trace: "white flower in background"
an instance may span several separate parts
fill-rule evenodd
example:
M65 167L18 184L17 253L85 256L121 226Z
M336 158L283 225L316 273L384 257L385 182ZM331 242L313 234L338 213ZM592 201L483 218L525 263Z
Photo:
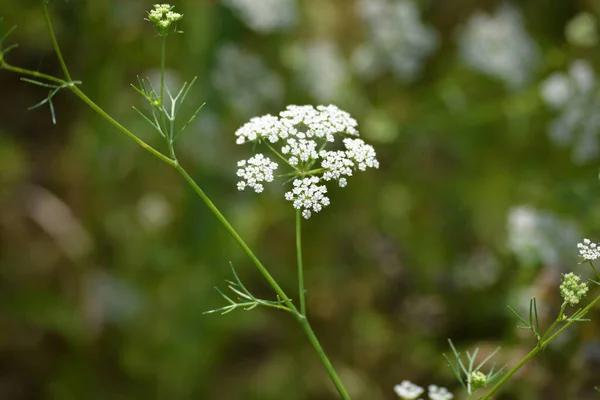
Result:
M340 187L347 186L347 177L352 176L353 172L379 167L374 148L358 137L357 122L347 113L332 105L313 107L290 105L276 117L269 115L253 118L236 132L238 144L250 143L263 144L278 158L284 161L291 170L281 176L292 182L292 188L284 194L285 199L292 202L294 208L302 211L303 218L309 218L313 212L317 213L330 204L325 183L329 181L337 181ZM277 164L260 153L247 160L239 161L237 175L242 178L238 183L238 189L243 190L248 186L261 193L264 188L262 183L274 181ZM328 150L328 146L336 146L336 150Z
M324 103L338 100L342 95L343 90L349 80L349 76L346 65L346 61L338 47L334 42L326 40L320 40L299 46L291 47L288 52L289 62L297 75L299 82L316 101Z
M438 46L438 36L435 30L421 22L420 12L416 2L409 0L358 0L357 7L359 14L366 23L368 34L368 42L358 47L352 57L352 62L358 74L368 79L376 76L385 69L391 69L398 78L407 81L415 79L418 75L425 60Z
M217 62L212 77L213 82L217 90L221 92L224 98L231 103L232 108L245 117L262 112L268 106L280 106L284 93L284 85L281 77L268 68L258 56L233 44L225 44L217 50Z
M600 258L600 247L595 243L590 241L590 240L586 238L582 240L584 241L577 244L577 248L579 249L579 253L582 258L587 261L593 261Z
M420 395L424 393L424 389L421 387L410 382L410 381L405 380L400 384L394 386L394 392L401 398L405 400L410 400L417 399Z
M510 88L519 88L528 82L539 60L539 53L538 48L526 31L523 22L520 12L514 7L504 4L493 15L480 11L474 14L459 33L459 45L461 55L467 65L483 73L500 79Z
M454 398L453 394L449 392L446 388L435 386L437 385L430 385L428 388L428 395L430 400L449 400Z
M579 236L577 224L563 220L550 213L537 210L529 206L518 206L509 209L507 225L507 247L519 260L524 266L531 266L539 262L548 265L553 265L561 261L570 261L571 250Z
M295 24L298 18L298 8L296 0L223 0L223 3L236 12L241 19L252 29L258 32L263 33L286 30Z
M555 144L562 147L572 145L572 158L575 163L582 164L592 161L597 158L599 149L598 136L600 132L600 115L597 111L600 107L600 97L598 93L598 84L593 69L586 60L576 60L570 65L568 73L556 72L551 75L541 84L540 93L543 101L552 109L559 113L558 117L551 122L548 128L548 135Z

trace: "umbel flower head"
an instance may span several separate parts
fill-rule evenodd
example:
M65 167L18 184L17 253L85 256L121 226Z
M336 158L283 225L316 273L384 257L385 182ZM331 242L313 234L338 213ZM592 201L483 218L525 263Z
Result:
M600 258L600 247L595 243L590 241L590 240L586 238L582 240L584 241L577 244L577 248L579 249L579 253L582 258L587 261L592 261Z
M183 15L172 11L174 6L167 4L155 4L153 9L148 12L148 18L144 18L156 27L159 35L164 37L171 33L182 33L176 30L176 24L183 16Z
M580 277L572 273L563 274L563 278L560 287L560 292L564 302L569 304L573 306L579 303L585 296L588 290L588 287L586 283L579 283Z
M287 171L279 175L274 174L280 165L263 154L258 153L248 160L239 161L237 175L241 180L237 183L238 190L245 190L248 186L258 193L263 192L263 182L271 182L278 177L286 178L291 184L290 190L285 193L285 199L292 202L294 208L302 211L302 217L307 218L330 204L325 183L335 180L341 188L347 186L347 177L352 176L355 171L364 171L368 168L379 168L375 150L361 139L356 129L357 123L350 115L333 105L313 107L309 105L303 106L290 105L277 116L267 115L253 118L236 131L237 144L253 143L265 145L269 152L287 167Z

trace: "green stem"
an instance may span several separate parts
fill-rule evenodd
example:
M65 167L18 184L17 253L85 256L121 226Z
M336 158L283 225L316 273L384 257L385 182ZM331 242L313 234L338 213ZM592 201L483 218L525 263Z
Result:
M67 83L65 80L49 75L36 71L21 68L13 66L9 64L2 60L0 63L0 68L23 75L27 75L38 78L47 80L56 83L60 85Z
M290 299L281 288L266 268L258 259L237 232L226 219L210 199L191 177L181 165L178 164L174 166L190 186L202 200L209 209L221 223L251 260L255 264L259 271L271 286L277 294L291 310L297 312L296 308L292 303Z
M167 157L160 152L149 145L139 138L118 122L84 94L78 87L74 86L69 88L82 100L102 117L143 148L164 162L175 168L176 162Z
M548 336L553 332L557 325L564 321L563 318L564 312L566 308L567 304L565 301L562 305L559 313L558 316L552 325L547 329L545 334L542 337L539 342L539 344L543 343Z
M47 4L47 1L42 1L44 8L44 13L47 26L50 33L52 44L62 69L63 73L65 76L67 81L72 81L72 79L65 62L57 42L55 34L53 29Z
M160 88L159 103L160 107L162 107L164 103L164 89L165 73L165 69L166 47L166 36L161 36L161 77Z
M300 307L300 311L303 316L306 316L306 302L305 298L304 277L303 273L302 250L301 227L301 210L297 208L296 213L296 242L297 258L298 280L299 291Z
M320 344L318 340L306 318L297 317L297 319L301 325L309 340L313 347L316 351L322 363L326 369L330 377L340 396L344 400L350 400L350 397L323 349Z
M485 400L490 399L492 395L496 392L525 364L536 355L571 325L578 321L574 320L570 320L553 334L533 349L513 368L508 372L481 398L478 400ZM585 315L600 299L598 295L589 305L582 310L581 316Z

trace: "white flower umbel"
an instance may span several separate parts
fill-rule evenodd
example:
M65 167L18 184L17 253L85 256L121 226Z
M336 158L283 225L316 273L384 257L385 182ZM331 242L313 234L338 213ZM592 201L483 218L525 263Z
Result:
M582 258L587 261L593 261L600 258L600 249L597 244L590 241L589 239L585 238L582 242L577 244L577 248L579 249L579 253Z
M423 388L409 381L405 380L400 384L394 386L394 392L402 399L406 400L410 400L417 399L424 392Z
M428 388L428 395L431 400L449 400L454 398L453 394L449 392L446 388L435 386L437 385L430 385Z
M347 186L347 178L353 175L354 171L364 171L368 168L378 168L379 164L374 148L358 138L357 123L349 114L333 105L315 107L290 105L278 117L270 115L253 118L235 132L237 144L251 143L264 145L278 158L285 162L290 170L280 176L293 184L293 188L285 193L285 198L293 203L294 208L301 210L304 218L309 218L313 212L319 212L330 203L325 182L336 181L341 188ZM257 192L263 192L263 182L272 182L277 164L260 153L247 161L240 161L237 174L243 179L237 185L240 190L244 190L246 186L251 186Z
M278 164L272 161L267 157L260 153L247 160L242 160L237 163L238 167L237 176L243 179L237 183L238 190L243 190L248 186L254 189L256 193L261 193L264 188L261 182L272 182L274 178L273 172L277 169Z

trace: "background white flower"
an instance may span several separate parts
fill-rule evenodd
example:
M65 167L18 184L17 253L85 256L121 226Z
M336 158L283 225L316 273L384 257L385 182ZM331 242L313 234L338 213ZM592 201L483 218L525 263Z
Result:
M223 3L235 11L246 24L255 31L262 33L268 33L276 31L286 30L295 24L298 18L298 8L296 0L223 0Z
M459 45L461 55L466 64L483 73L497 78L505 82L507 86L514 89L521 87L529 81L539 60L539 50L525 29L522 17L519 10L505 3L492 15L482 11L475 13L459 33Z
M425 60L438 46L438 36L435 30L421 21L420 12L416 2L409 0L358 0L357 5L357 11L367 25L368 41L357 48L352 57L352 62L359 75L367 79L374 78L386 69L391 69L398 78L404 81L410 81L417 77Z
M597 111L600 107L600 96L597 91L598 86L593 69L586 60L576 60L571 64L567 73L557 72L552 74L541 84L540 93L543 101L551 108L559 112L559 116L548 125L548 134L551 140L558 146L562 147L572 145L572 158L575 163L582 164L592 161L597 158L599 149L598 136L600 132L600 115Z

